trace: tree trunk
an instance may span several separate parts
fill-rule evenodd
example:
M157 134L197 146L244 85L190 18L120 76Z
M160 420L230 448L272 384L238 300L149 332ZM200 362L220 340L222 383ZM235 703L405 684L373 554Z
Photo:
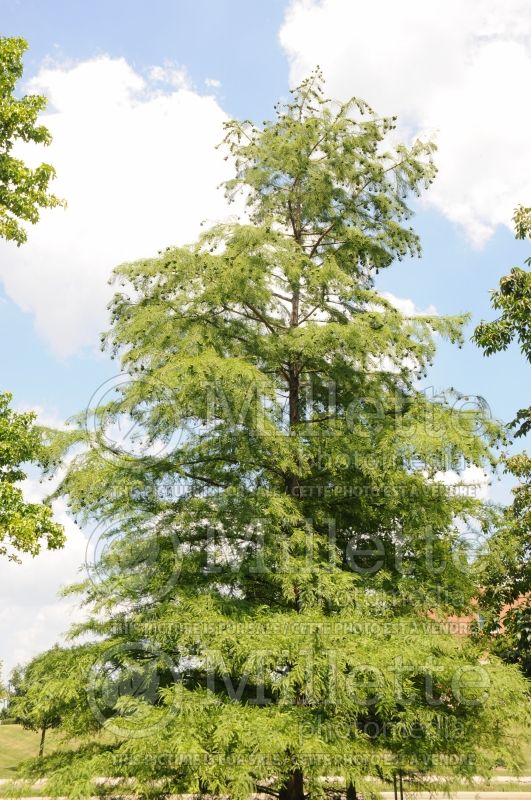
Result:
M44 753L44 749L46 730L47 730L46 726L43 726L41 730L41 734L39 750L39 757L42 757Z
M300 421L300 366L297 362L288 364L288 391L289 413L289 424L290 432ZM294 769L286 780L279 792L279 800L304 800L304 783L302 770ZM291 300L290 328L296 328L299 324L300 288L298 284L293 292ZM289 495L298 496L299 480L297 475L288 475L287 480L287 488ZM290 207L290 213L292 220L295 241L300 242L300 234L297 228ZM296 605L298 611L298 599Z
M300 366L297 362L288 364L288 391L289 413L289 425L290 431L298 425L300 421ZM291 303L290 328L296 328L299 324L300 289L297 287L293 292ZM297 475L289 475L287 481L287 491L292 496L298 496L299 484L299 480Z
M279 795L279 800L304 800L304 786L302 769L295 769L287 779L284 785L280 790Z
M346 793L346 800L357 800L357 795L355 787L355 785L351 783L348 783Z

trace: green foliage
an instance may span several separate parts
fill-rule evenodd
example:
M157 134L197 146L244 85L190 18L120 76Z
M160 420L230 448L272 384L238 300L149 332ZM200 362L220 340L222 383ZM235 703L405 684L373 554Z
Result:
M515 235L517 239L524 239L531 236L531 208L527 207L519 206L515 211L513 219L514 219L515 229Z
M449 763L458 775L488 773L501 755L517 766L519 754L505 745L504 733L525 710L522 675L469 639L448 633L446 615L469 610L478 589L459 526L471 520L488 527L490 515L478 500L435 481L438 470L494 463L491 450L502 434L479 405L475 409L458 394L429 399L418 384L435 353L435 333L459 343L463 319L403 315L375 291L375 273L420 246L408 222L407 195L433 180L432 144L391 149L386 141L395 121L378 117L360 100L340 106L323 98L318 73L298 87L275 120L262 126L229 122L226 143L237 167L226 191L247 193L250 221L215 226L190 247L170 248L153 258L119 266L108 345L121 360L123 376L107 399L81 417L78 431L56 436L52 461L70 453L57 494L65 497L77 519L94 524L103 552L86 580L70 590L81 595L91 615L71 635L91 634L92 666L85 671L86 703L80 701L80 728L114 736L30 766L30 775L49 775L50 789L75 798L93 795L96 775L116 779L112 789L154 798L189 792L247 798L257 787L282 798L321 797L327 792L322 776L338 776L371 794L370 775L389 780L397 766L430 773ZM137 431L130 447L113 439L113 431L125 416ZM71 659L62 671L80 675Z
M10 682L11 690L8 710L10 716L18 723L31 730L40 730L55 727L59 724L60 718L59 709L63 678L62 668L58 671L59 662L57 658L58 650L53 649L38 656L23 668L17 668L13 671Z
M26 241L28 235L20 222L36 223L39 217L39 209L57 206L62 202L48 191L48 185L55 173L50 165L44 163L32 170L12 154L18 142L47 144L52 140L46 127L37 124L38 115L45 108L46 100L43 96L27 95L20 99L14 96L17 81L22 77L22 56L28 45L23 39L0 37L0 237L20 244ZM16 484L27 477L21 465L25 462L43 462L46 458L41 434L34 425L35 414L17 414L9 408L11 395L3 392L0 396L0 554L17 561L16 551L38 554L43 539L50 550L62 546L64 539L62 527L53 522L50 508L45 504L25 502L22 491Z
M75 733L83 713L83 706L86 702L83 680L87 665L82 647L72 648L55 647L37 656L26 665L15 669L11 675L9 700L7 709L10 717L27 729L44 732L58 726L61 722L64 730Z
M529 324L531 317L531 272L515 266L509 274L501 279L499 289L492 292L492 305L494 309L501 312L496 320L489 322L480 322L474 333L473 339L488 355L505 350L513 340L518 341L522 353L528 362L531 362L531 328ZM531 238L531 209L520 207L514 213L516 237L520 239ZM519 411L511 426L516 429L516 437L526 435L531 429L531 407ZM527 267L531 266L531 257L525 260Z
M0 237L14 241L19 245L26 241L27 235L22 222L36 223L39 218L39 209L54 207L63 203L54 195L49 193L48 187L55 174L53 167L45 162L34 168L29 167L12 153L18 142L30 142L46 145L52 140L50 134L45 126L37 124L38 115L46 107L46 99L39 95L26 95L20 99L15 96L15 88L23 73L22 58L27 46L25 39L1 37L0 42Z
M511 663L519 664L526 675L531 678L531 602L529 596L522 604L508 610L503 618L501 634L495 644L495 650L501 658Z
M481 601L486 621L486 632L495 631L494 649L509 661L521 664L527 675L531 676L530 649L529 599L531 592L531 460L526 452L505 458L506 471L515 476L519 482L513 490L513 503L501 516L496 532L489 541L478 564L483 588ZM502 312L494 322L482 322L475 330L474 339L487 355L506 349L513 340L517 340L527 361L531 363L531 271L514 267L509 274L501 279L499 290L492 293L492 306ZM518 207L514 215L516 237L520 239L531 237L531 208ZM526 435L531 429L531 406L520 410L510 427L516 430L515 437ZM504 606L520 600L527 595L528 601L511 610L500 622L500 615ZM531 265L531 257L524 263Z
M229 197L245 186L253 222L267 230L270 225L276 230L291 231L291 237L299 246L291 270L295 279L301 268L298 259L312 259L319 253L335 251L335 265L353 277L366 277L364 268L377 269L390 265L395 258L419 252L418 239L411 228L400 224L411 215L405 201L408 194L430 184L435 176L435 169L431 159L434 145L417 141L410 149L400 144L393 152L386 147L386 138L395 126L395 118L378 118L366 103L356 98L340 105L323 99L319 74L315 73L296 90L292 104L278 110L278 118L259 129L251 123L228 122L225 142L235 161L236 177L227 183Z
M35 414L27 412L23 413L14 412L10 407L11 397L10 393L2 393L0 397L0 555L6 555L13 560L17 560L16 551L37 555L44 541L49 549L59 549L64 543L63 527L53 521L51 508L47 504L25 502L22 490L16 485L27 477L22 465L26 462L35 462L44 466L47 460L46 450L42 432L34 424Z
M477 563L478 576L481 584L480 607L483 620L482 638L492 650L510 663L519 664L527 676L531 677L530 651L531 647L529 618L531 590L531 542L529 536L529 523L521 520L515 513L515 503L500 514L498 524L480 556ZM529 506L526 515L529 520Z

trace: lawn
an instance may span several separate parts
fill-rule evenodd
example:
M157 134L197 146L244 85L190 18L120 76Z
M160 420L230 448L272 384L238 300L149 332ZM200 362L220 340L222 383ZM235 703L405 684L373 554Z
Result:
M15 769L20 762L38 755L40 734L23 728L20 725L0 725L0 778L11 778L15 776ZM48 753L54 746L54 732L52 731L47 734L45 747Z
M23 761L38 755L40 733L27 730L18 725L0 725L0 779L15 777L16 767ZM523 747L526 763L523 773L531 776L531 745L529 741L525 742L523 731L520 737L525 743ZM56 732L52 730L48 732L46 739L45 752L50 752L60 746ZM518 787L497 785L488 788L494 788L498 791L513 790ZM496 771L499 776L508 773L502 768ZM519 787L521 790L528 787ZM62 746L66 746L63 741Z
M0 778L12 777L16 766L19 762L27 758L37 755L39 743L39 735L31 731L27 731L17 725L0 725Z

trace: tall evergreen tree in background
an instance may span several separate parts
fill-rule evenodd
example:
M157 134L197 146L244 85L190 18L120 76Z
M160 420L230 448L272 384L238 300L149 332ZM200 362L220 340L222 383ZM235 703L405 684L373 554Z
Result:
M430 400L418 383L434 356L434 334L459 342L464 318L404 315L374 289L375 273L420 250L406 199L433 181L432 145L416 141L411 147L387 145L395 120L379 117L359 99L340 105L323 98L318 72L299 86L271 123L228 122L225 141L237 173L226 189L231 197L241 189L248 200L248 218L211 227L197 243L119 267L108 344L121 361L123 374L112 397L89 410L84 428L57 437L57 458L74 447L57 493L66 497L76 518L99 525L104 551L78 590L91 611L89 621L72 632L97 637L79 652L92 654L84 705L78 712L90 741L75 752L52 755L30 773L50 775L50 787L77 797L94 795L94 776L116 777L111 789L153 798L184 791L244 798L257 791L291 800L320 797L332 791L373 791L372 776L389 779L394 769L471 774L488 771L501 756L515 769L518 756L506 735L523 709L524 684L518 669L484 653L484 648L448 631L448 614L466 611L478 591L460 532L468 519L488 526L489 512L470 494L453 491L436 479L440 470L492 463L499 430L484 414L455 396ZM112 439L125 414L139 433L131 450Z

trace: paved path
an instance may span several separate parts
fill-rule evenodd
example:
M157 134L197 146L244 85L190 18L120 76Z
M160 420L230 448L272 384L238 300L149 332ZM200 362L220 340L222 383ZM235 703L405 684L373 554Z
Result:
M413 798L411 800L433 800L433 798L446 798L450 797L453 800L510 800L511 797L515 800L531 800L531 792L522 791L476 791L464 791L452 792L449 796L445 793L441 792L409 792L405 789L404 796ZM394 800L394 792L382 792L381 795L385 800Z

